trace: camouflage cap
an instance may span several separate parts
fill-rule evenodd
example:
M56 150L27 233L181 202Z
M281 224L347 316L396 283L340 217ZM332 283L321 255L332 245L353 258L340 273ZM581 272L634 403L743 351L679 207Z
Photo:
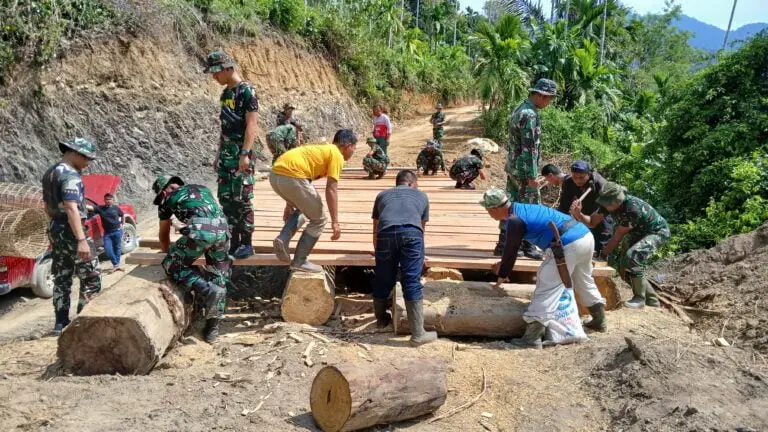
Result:
M437 109L442 109L444 108L442 103L437 103L435 107Z
M283 110L294 109L296 109L296 107L291 103L285 103L283 106Z
M622 203L626 197L626 188L614 182L607 182L602 188L596 200L598 204L604 207L608 205L613 205L618 203Z
M496 188L491 188L484 193L482 199L479 201L480 205L487 209L497 208L506 205L509 201L506 193L502 189Z
M206 67L204 71L206 73L215 73L231 67L235 67L237 64L228 54L220 50L209 53L206 59Z
M82 155L91 160L95 160L97 148L94 144L87 140L82 138L74 138L67 141L59 141L59 148L63 155L68 149L76 152Z
M425 144L425 148L438 148L440 147L440 143L437 140L433 139L428 139Z
M556 96L557 92L557 84L553 81L549 79L541 78L536 83L534 87L529 89L530 92L534 92L550 96Z
M377 143L377 142L376 138L372 137L368 137L366 141L368 143L366 144L373 145Z
M484 155L483 156L483 152L479 149L474 149L472 150L471 150L470 154L475 156L482 160Z
M160 195L161 191L167 187L171 182L175 183L179 185L184 185L183 181L180 177L167 174L160 174L152 186L152 191L156 194L155 198L153 202L157 206L160 202L161 197Z

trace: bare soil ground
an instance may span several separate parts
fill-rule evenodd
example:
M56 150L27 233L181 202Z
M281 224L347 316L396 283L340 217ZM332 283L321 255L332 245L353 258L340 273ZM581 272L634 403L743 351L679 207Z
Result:
M189 338L175 345L148 376L102 376L80 377L51 374L56 362L57 339L43 334L31 341L28 336L52 326L52 316L46 326L35 325L19 311L43 308L50 314L50 301L37 299L16 304L0 318L0 430L113 431L143 430L164 431L248 430L253 431L316 431L309 409L309 392L313 377L322 366L340 361L373 362L409 356L442 358L449 364L447 401L437 415L463 404L481 392L483 372L489 385L485 394L472 406L448 418L429 424L423 419L377 427L370 430L457 431L611 431L768 430L768 362L740 340L736 329L723 335L737 343L725 348L710 344L713 329L723 325L707 314L690 330L674 314L662 309L608 311L609 332L590 335L589 342L534 351L512 351L500 340L441 338L438 342L418 348L408 347L407 338L374 332L370 306L354 301L324 327L315 328L281 323L277 299L248 298L230 302L220 341L212 347ZM715 282L720 290L708 308L720 310L721 318L732 315L747 318L749 308L759 309L758 326L764 325L764 271L767 259L764 230L757 233L745 252L759 249L759 253L729 264L706 261L708 256L736 255L704 250L695 258L679 258L661 266L665 284L684 287L688 281L698 281L706 288L705 269L717 269L717 277L732 280L727 268L739 268L756 290L738 292L739 283ZM419 119L399 125L392 142L395 164L412 165L419 147L430 134L428 122ZM453 121L447 131L446 153L457 155L469 150L461 145L475 132L474 107L448 111ZM313 339L317 344L311 355L315 366L306 367L301 355ZM494 166L501 154L491 158L494 183L503 181ZM756 308L747 294L762 296ZM141 233L151 233L155 225L151 220ZM230 374L228 379L214 379L216 372ZM319 333L328 343L311 336ZM200 339L198 328L190 331Z

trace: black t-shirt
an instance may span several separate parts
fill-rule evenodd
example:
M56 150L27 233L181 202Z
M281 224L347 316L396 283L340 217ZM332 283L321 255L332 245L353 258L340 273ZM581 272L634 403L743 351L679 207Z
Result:
M602 188L608 181L597 172L593 171L588 182L582 187L578 187L574 182L571 176L567 176L564 181L561 192L558 210L566 214L570 213L571 204L581 196L589 187L593 189L585 198L582 202L582 213L588 215L592 214L600 208L596 201Z
M105 232L110 232L119 229L121 226L122 218L124 214L122 210L118 206L114 204L110 206L94 206L94 211L100 215L102 220L102 225Z

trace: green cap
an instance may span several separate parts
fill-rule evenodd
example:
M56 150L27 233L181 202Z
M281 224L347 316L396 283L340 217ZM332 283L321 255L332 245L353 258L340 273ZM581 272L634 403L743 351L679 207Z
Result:
M624 202L626 195L626 188L614 182L607 182L602 188L596 200L598 204L604 207L608 205L612 205Z
M496 188L491 188L484 193L482 198L479 202L484 208L488 209L497 208L506 205L509 201L506 193L502 189Z
M204 71L206 73L215 73L223 70L227 68L234 67L238 64L227 54L223 51L217 50L207 55L206 62L206 67Z
M167 174L160 174L157 178L152 187L153 190L156 195L153 203L157 206L160 202L161 198L160 194L162 190L166 188L170 183L175 183L179 185L184 185L184 183L180 177Z
M366 141L368 143L366 144L372 145L377 143L377 142L376 138L372 137L368 137Z
M553 81L549 79L541 78L536 83L534 87L529 89L530 92L536 92L545 95L552 96L556 96L557 92L557 84Z
M291 103L285 103L283 106L283 110L294 109L296 109L296 107Z
M87 140L82 138L74 138L67 141L59 141L59 148L63 155L68 149L76 152L82 155L91 160L95 160L97 148L94 144Z

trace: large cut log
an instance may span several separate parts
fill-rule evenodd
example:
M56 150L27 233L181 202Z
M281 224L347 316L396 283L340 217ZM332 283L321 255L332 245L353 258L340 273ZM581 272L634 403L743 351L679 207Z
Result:
M285 321L315 325L323 325L330 317L334 309L335 286L334 281L335 267L327 267L323 273L310 273L294 272L290 275L283 293L281 309L281 315Z
M78 375L109 374L147 374L188 327L191 310L184 304L182 291L165 280L165 274L161 267L140 267L131 272L110 288L92 300L62 333L58 340L58 356L65 370Z
M488 282L462 282L446 280L427 281L424 286L423 297L424 323L425 329L437 331L439 335L504 337L523 335L526 325L522 317L533 290L533 285L505 284L499 288ZM396 334L410 334L400 283L395 287L395 296L393 302L393 321Z
M435 411L445 402L447 393L446 378L446 367L443 360L432 358L419 358L417 359L400 359L390 363L357 363L347 362L332 366L327 366L320 370L313 381L310 396L311 411L316 422L326 432L349 431L357 430L380 424L389 424L421 416Z

